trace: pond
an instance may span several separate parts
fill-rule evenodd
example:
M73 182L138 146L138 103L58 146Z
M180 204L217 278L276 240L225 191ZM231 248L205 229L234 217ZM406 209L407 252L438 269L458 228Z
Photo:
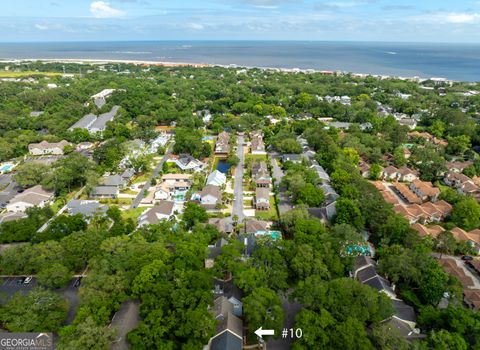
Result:
M219 160L217 165L216 170L217 170L225 174L227 174L229 169L230 169L231 165L225 160Z

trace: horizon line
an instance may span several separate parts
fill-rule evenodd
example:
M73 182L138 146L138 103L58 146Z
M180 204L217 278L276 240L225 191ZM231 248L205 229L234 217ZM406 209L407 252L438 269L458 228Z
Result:
M422 44L433 45L437 44L460 45L480 45L480 42L473 42L463 41L459 42L423 41L397 41L375 40L347 40L343 39L335 40L326 40L318 39L320 40L298 39L149 39L141 40L143 39L120 40L115 39L113 40L39 40L17 41L4 41L0 40L0 44L27 44L76 43L116 43L114 42L122 43L145 42L270 42L315 43L375 43L398 44Z

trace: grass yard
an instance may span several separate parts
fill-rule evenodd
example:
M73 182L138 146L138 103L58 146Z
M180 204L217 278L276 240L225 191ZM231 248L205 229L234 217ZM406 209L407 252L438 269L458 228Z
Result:
M258 160L262 160L266 162L267 162L268 158L267 159L267 154L263 155L251 154L246 154L245 156L245 160L252 159L252 161Z
M141 214L141 213L147 209L146 207L137 207L139 208L130 209L123 211L122 212L122 218L126 220L131 218L134 222L137 222L138 218Z
M26 71L17 72L11 71L0 71L0 78L20 78L34 76L46 76L51 77L58 76L62 76L62 73L56 72L46 72Z
M270 210L266 211L260 211L256 210L255 213L255 217L256 217L262 220L273 221L279 220L278 219L274 196L270 196L269 201L270 199Z

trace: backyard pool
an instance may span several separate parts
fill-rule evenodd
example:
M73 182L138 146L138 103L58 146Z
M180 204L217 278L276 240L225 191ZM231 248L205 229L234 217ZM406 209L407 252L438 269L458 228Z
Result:
M216 170L217 170L225 174L227 174L229 169L230 169L231 165L225 160L219 160L217 165Z
M283 238L280 231L266 231L260 230L262 231L258 231L254 234L257 236L270 236L271 239L276 240Z
M212 136L204 136L203 138L202 136L202 141L210 141L214 139L214 137Z
M7 163L0 166L0 173L4 173L9 172L13 169L15 165L10 163Z

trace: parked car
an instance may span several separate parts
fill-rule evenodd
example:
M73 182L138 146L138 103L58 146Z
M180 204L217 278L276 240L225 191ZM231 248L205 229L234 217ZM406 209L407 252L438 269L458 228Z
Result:
M472 261L473 259L473 257L471 256L465 255L460 258L464 261Z
M78 277L80 278L77 278L74 284L74 286L75 288L80 286L82 277Z
M31 276L27 276L29 277L26 277L23 283L25 284L29 284L31 281L33 277Z
M18 284L23 284L25 280L23 277L21 278L20 278L15 282Z

